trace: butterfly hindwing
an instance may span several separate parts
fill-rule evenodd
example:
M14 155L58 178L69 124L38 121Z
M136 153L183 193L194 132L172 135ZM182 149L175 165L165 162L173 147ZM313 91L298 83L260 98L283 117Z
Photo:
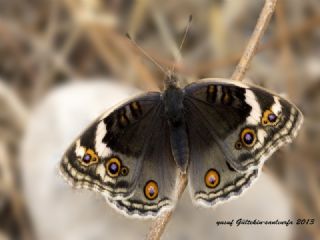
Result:
M246 172L250 169L256 169L275 151L284 144L291 141L295 136L303 120L301 112L291 103L279 96L258 87L223 79L205 79L199 83L191 84L185 88L185 107L188 109L191 105L194 113L200 116L198 124L204 125L213 137L215 142L222 152L230 165L239 172ZM190 111L186 110L188 116Z
M158 215L162 211L170 209L174 206L177 198L175 188L178 173L178 169L173 158L170 145L170 138L168 125L166 119L161 116L153 122L154 130L150 132L151 136L148 142L148 146L143 157L144 161L136 189L135 193L130 198L119 200L108 199L119 209L131 216L149 217Z
M193 202L198 205L207 206L212 206L242 193L244 189L248 188L258 175L258 169L249 171L246 173L241 173L232 168L228 162L226 161L224 153L216 143L206 124L201 124L201 115L198 115L197 109L192 104L188 108L187 124L189 136L190 154L190 162L188 171L189 189Z

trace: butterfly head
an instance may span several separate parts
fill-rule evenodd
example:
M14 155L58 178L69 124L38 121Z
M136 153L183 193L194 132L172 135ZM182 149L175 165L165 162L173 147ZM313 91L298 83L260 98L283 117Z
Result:
M164 81L165 89L172 88L178 88L178 79L177 75L173 72L174 71L168 70Z

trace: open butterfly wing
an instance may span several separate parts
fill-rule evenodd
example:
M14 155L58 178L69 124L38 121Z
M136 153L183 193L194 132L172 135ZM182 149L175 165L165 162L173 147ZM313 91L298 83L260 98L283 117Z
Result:
M155 215L162 210L172 207L174 203L174 196L173 192L177 171L171 152L167 122L164 116L164 108L159 93L147 93L134 98L107 112L90 126L72 145L65 154L60 165L61 172L71 185L77 188L86 188L103 193L109 202L127 214L141 216Z
M189 187L192 198L198 204L210 206L239 194L250 185L257 176L262 163L275 151L282 145L292 140L300 127L303 117L299 110L292 104L280 97L257 87L227 80L208 79L199 83L191 84L185 88L185 99L184 104L190 151L190 160L188 172L189 178Z

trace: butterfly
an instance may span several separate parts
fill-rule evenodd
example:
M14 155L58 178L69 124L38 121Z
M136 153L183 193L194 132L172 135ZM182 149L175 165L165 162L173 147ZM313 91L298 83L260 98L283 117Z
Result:
M239 195L253 183L257 178L262 165L268 157L283 145L292 141L296 135L303 121L303 115L295 105L276 94L257 86L227 79L202 79L183 88L178 87L176 75L167 75L166 86L164 92L147 92L132 98L106 112L90 125L65 153L60 164L60 171L67 181L75 188L85 188L102 193L109 204L126 215L138 217L154 217L173 208L177 201L176 187L178 176L181 172L187 174L189 191L194 204L210 207Z

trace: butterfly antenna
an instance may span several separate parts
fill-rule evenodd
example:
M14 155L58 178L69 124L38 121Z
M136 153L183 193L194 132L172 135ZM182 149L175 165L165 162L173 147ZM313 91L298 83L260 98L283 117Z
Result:
M156 66L164 73L167 74L167 73L161 65L152 57L141 47L137 44L135 40L134 41L128 33L126 33L126 36L139 51L146 57Z
M188 21L187 25L185 29L183 37L181 43L179 47L179 51L181 52L183 46L188 34L191 24L193 18L192 15L190 15ZM171 73L173 73L175 69L176 65L176 62L175 62L172 67L171 69Z

